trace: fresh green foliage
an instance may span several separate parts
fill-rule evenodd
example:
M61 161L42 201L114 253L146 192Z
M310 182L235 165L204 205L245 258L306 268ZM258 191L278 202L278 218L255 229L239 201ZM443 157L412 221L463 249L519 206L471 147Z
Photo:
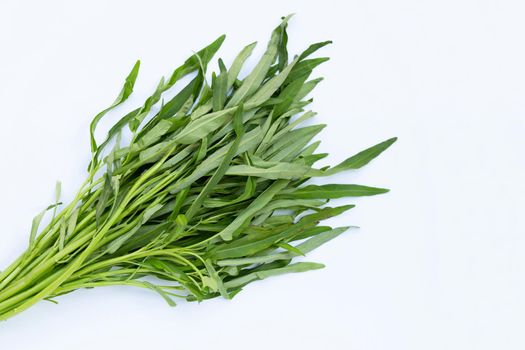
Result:
M242 68L255 47L255 42L242 49L229 68L219 59L217 72L211 74L211 85L207 81L207 67L224 40L222 36L189 58L167 79L162 78L153 94L139 107L126 114L110 128L106 138L99 143L95 137L96 125L109 111L125 102L131 94L138 75L139 61L135 64L116 100L93 119L90 128L91 159L87 179L71 202L63 207L60 201L61 185L57 184L55 202L32 220L29 248L0 274L0 319L7 319L41 300L49 300L80 288L119 285L147 288L157 293L172 306L177 298L199 301L219 296L232 299L247 283L282 274L323 268L322 264L294 261L341 234L348 228L320 226L320 222L351 209L353 205L335 207L325 206L330 199L385 194L385 189L352 184L304 185L308 180L362 167L387 149L396 139L392 138L356 154L333 167L315 168L314 164L328 155L315 152L319 142L311 142L325 125L300 126L316 114L303 109L312 101L305 98L322 79L309 79L313 69L329 59L308 57L330 42L315 43L291 60L288 54L287 16L273 32L265 52L252 71L244 78L238 78ZM195 75L173 98L165 102L161 96L185 76ZM47 227L38 229L47 212L53 212ZM132 132L128 142L123 145L123 133Z

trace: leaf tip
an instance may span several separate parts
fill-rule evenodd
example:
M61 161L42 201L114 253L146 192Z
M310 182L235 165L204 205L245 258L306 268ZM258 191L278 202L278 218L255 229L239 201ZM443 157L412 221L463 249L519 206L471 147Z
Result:
M390 192L390 189L382 188L378 188L377 191L378 194L382 194L385 193Z
M216 41L217 42L222 44L226 38L226 34L223 34L217 38Z
M312 269L313 270L322 269L326 267L326 265L321 263L312 263L311 267Z
M357 205L351 204L347 205L346 205L339 207L344 211L349 210L355 207Z
M284 25L285 24L289 21L290 17L291 18L296 15L294 14L296 13L291 13L286 16L282 16L281 19Z
M133 83L135 82L140 68L141 62L139 58L135 63L129 75L128 76L127 80Z

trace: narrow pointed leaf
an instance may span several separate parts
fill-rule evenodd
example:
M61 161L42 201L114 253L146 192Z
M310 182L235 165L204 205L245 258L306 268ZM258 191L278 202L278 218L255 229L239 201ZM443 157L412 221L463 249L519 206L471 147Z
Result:
M329 185L311 185L297 189L293 192L286 195L286 197L306 199L333 199L347 197L369 196L381 194L388 192L388 189L364 186L351 184L347 185L339 184L331 184Z

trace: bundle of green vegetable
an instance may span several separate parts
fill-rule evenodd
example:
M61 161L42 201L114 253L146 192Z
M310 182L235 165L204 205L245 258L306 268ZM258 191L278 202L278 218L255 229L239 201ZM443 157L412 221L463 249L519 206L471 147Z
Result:
M223 42L224 35L193 55L166 80L161 79L156 90L142 106L128 113L111 128L105 141L99 145L94 136L97 124L106 113L126 100L132 92L140 62L135 64L115 102L95 117L91 125L92 158L87 179L72 202L59 211L60 186L57 186L57 201L34 219L28 249L0 274L0 319L7 319L43 299L48 300L80 288L120 285L148 288L158 293L172 306L176 297L196 301L219 296L231 298L250 282L281 274L323 268L321 264L306 262L291 263L295 257L302 256L342 233L347 227L334 228L319 225L320 221L341 214L354 206L327 207L328 199L381 194L388 190L351 184L304 185L310 178L326 176L365 165L395 142L395 137L350 157L335 167L314 168L313 164L328 154L314 153L320 142L309 143L325 125L298 126L315 114L304 109L312 101L305 98L322 79L309 79L312 70L328 58L308 58L317 50L331 42L314 43L290 62L287 56L287 17L273 32L265 53L252 71L242 80L237 76L256 44L245 46L229 68L219 59L219 73L212 73L211 86L205 80L207 65ZM157 113L150 113L165 92L182 78L193 73L197 75L168 102L162 101ZM53 213L50 223L40 231L39 224L47 210ZM122 133L128 130L132 130L128 142L123 146Z

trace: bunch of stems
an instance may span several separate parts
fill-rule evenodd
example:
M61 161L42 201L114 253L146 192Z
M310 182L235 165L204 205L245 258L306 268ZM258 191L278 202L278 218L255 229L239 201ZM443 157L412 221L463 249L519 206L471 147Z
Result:
M125 102L133 90L140 63L135 64L115 102L95 117L90 127L92 156L87 178L69 205L61 206L59 185L56 202L34 218L28 248L18 259L0 273L0 319L7 319L43 300L54 301L55 297L82 288L121 285L147 288L158 293L172 306L177 298L198 301L219 296L231 298L250 282L290 272L301 272L324 267L317 263L293 261L344 232L348 227L333 228L319 225L322 220L341 214L354 206L329 207L325 204L332 198L377 195L388 190L352 184L303 185L308 180L362 167L388 148L396 139L390 139L356 154L333 167L315 168L313 164L328 155L315 152L320 142L310 142L325 125L299 126L316 114L305 109L313 100L306 98L321 79L310 79L311 71L328 58L309 58L315 51L331 42L315 43L291 61L287 55L287 17L273 32L265 53L252 71L241 80L238 75L256 44L247 45L237 56L229 68L219 59L219 71L212 74L211 85L206 80L207 66L224 40L222 36L186 60L167 80L161 79L156 90L142 105L123 116L109 131L106 139L99 145L94 135L98 123L109 111ZM152 112L166 91L191 73L194 77L177 94ZM40 230L39 225L46 212L54 213L48 225ZM123 141L127 131L129 141Z

